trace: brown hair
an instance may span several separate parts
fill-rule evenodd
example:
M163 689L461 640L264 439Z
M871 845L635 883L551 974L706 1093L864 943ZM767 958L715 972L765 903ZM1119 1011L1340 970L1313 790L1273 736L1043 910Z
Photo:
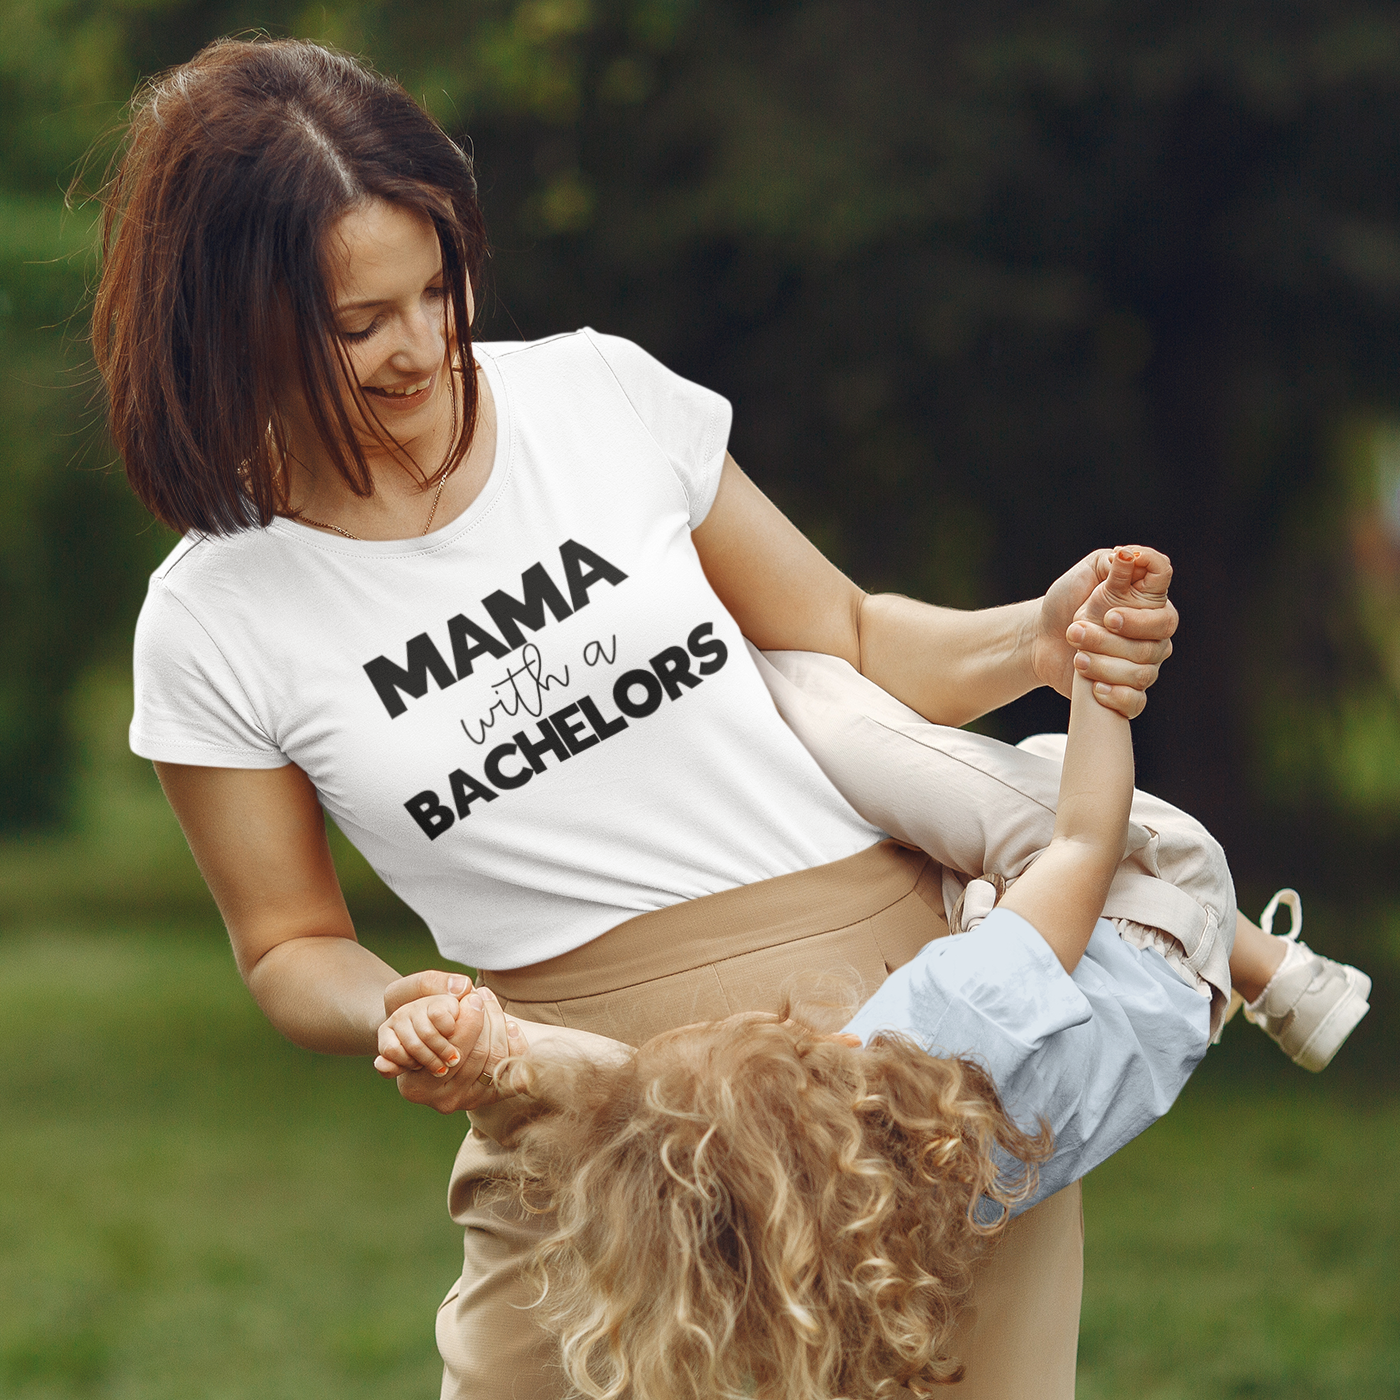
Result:
M1010 1122L986 1073L971 1061L937 1058L898 1036L883 1036L861 1050L774 1018L744 1017L660 1035L619 1066L537 1057L514 1062L510 1077L537 1101L516 1136L521 1174L514 1189L527 1209L557 1209L558 1226L539 1251L544 1319L561 1340L564 1367L574 1387L597 1400L702 1400L756 1395L766 1400L893 1396L902 1384L919 1394L959 1378L963 1369L943 1351L971 1281L971 1264L1006 1218L1005 1207L1027 1197L1050 1145L1048 1131L1029 1137Z
M374 485L342 391L360 394L336 333L323 261L326 235L340 217L366 199L377 198L417 211L433 223L440 245L463 409L445 469L466 453L476 421L477 395L470 343L467 287L477 285L487 248L470 158L399 86L343 55L304 40L240 41L223 39L148 85L136 100L125 146L104 185L103 271L94 306L92 343L109 398L110 425L135 492L155 515L176 530L221 534L268 522L288 508L280 393L292 359L317 432L333 464L357 495L370 495ZM361 396L365 419L377 422Z

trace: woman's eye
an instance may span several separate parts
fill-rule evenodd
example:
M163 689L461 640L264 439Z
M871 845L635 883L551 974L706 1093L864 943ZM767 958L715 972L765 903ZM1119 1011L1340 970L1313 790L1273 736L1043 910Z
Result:
M340 337L345 342L362 342L371 337L380 328L381 320L377 318L364 328L356 331L339 331Z
M425 294L430 297L438 299L443 299L446 295L446 291L444 287L440 286L434 286L426 289Z

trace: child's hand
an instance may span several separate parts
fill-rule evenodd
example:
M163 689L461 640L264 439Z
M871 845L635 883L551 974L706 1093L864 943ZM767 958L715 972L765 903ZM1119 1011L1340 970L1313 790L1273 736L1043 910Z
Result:
M425 1069L440 1079L447 1077L463 1059L460 1050L450 1041L457 1028L462 1000L450 992L412 999L392 1012L379 1027L375 1068L382 1076L394 1078L406 1071Z
M1123 610L1152 610L1166 608L1172 573L1170 563L1156 551L1133 546L1114 549L1106 556L1107 574L1076 613L1068 635L1071 640L1083 641L1091 629L1105 629L1117 632L1122 626ZM1117 700L1114 685L1100 682L1093 688L1102 704ZM1082 674L1089 671L1092 663L1089 654L1081 651L1074 656L1074 668ZM1131 717L1141 712L1141 703L1126 710L1121 704L1113 706ZM1129 684L1147 681L1145 677L1128 677Z
M1075 620L1108 626L1108 615L1114 607L1156 609L1165 607L1172 574L1170 566L1156 551L1145 551L1138 546L1118 547L1109 553L1107 560L1107 574L1076 613Z
M375 1069L386 1078L396 1078L401 1095L409 1101L426 1104L445 1114L465 1110L474 1114L506 1096L496 1084L495 1071L506 1057L524 1054L530 1046L518 1022L507 1018L496 996L487 987L468 991L457 1004L457 1016L446 1054L436 1053L437 1064L446 1064L447 1073L440 1075L408 1054L400 1042L393 1058L383 1052L375 1059ZM381 1030L381 1048L395 1049L388 1036ZM397 1035L396 1029L389 1025L399 1013L393 1013L384 1026ZM416 1003L406 1003L399 1011L408 1011Z

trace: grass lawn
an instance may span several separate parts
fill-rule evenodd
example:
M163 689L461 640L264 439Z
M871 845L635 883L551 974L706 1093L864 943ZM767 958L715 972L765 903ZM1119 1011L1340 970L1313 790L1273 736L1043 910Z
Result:
M438 1393L432 1314L458 1267L459 1242L444 1210L445 1182L462 1123L407 1106L362 1063L309 1055L282 1043L248 1002L220 933L211 928L137 926L93 932L37 926L0 935L0 1051L5 1177L0 1206L0 1396L120 1398L124 1400L429 1400ZM1308 1077L1281 1062L1239 1073L1227 1050L1200 1073L1175 1112L1087 1182L1088 1254L1079 1395L1205 1400L1217 1397L1400 1397L1400 1099L1374 1099L1345 1079ZM403 969L433 962L430 945L406 935L375 946Z

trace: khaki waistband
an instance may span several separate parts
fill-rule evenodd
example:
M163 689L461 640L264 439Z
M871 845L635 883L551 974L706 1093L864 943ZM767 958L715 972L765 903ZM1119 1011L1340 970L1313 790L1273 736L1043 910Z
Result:
M559 1001L602 994L801 938L847 927L876 914L915 891L942 915L941 868L923 853L887 840L843 860L691 900L633 917L579 948L537 964L499 972L482 970L482 980L501 998L517 1002Z

